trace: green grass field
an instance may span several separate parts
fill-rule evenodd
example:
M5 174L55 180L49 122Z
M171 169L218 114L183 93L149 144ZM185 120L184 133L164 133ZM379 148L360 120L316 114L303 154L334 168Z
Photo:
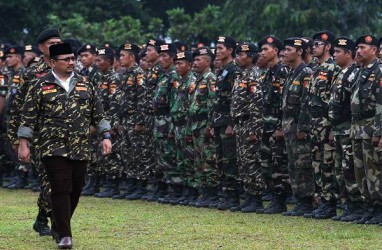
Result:
M354 225L327 220L319 221L309 219L284 217L280 215L264 215L223 212L215 210L157 204L140 201L117 201L110 199L103 199L82 197L72 223L74 249L382 249L382 227L376 226ZM29 191L11 191L0 188L0 249L56 249L56 245L51 237L39 237L37 233L33 231L32 226L37 210L37 194Z

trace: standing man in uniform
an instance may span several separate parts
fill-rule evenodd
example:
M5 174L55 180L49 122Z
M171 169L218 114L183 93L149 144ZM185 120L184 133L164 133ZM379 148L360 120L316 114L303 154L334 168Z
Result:
M332 129L332 125L328 118L328 105L330 97L330 90L333 80L339 72L339 68L335 63L331 55L334 49L333 44L336 37L331 31L323 31L316 33L313 37L314 42L313 49L313 56L317 58L318 63L313 72L313 76L309 88L309 98L311 117L311 142L313 147L317 150L312 157L312 162L316 176L316 183L320 192L320 206L312 212L305 215L306 218L325 219L329 219L336 215L336 206L339 195L339 188L335 174L335 149L333 141L329 141L329 135Z
M357 54L362 65L352 92L351 101L352 122L351 127L351 137L353 141L354 161L355 176L361 193L365 200L365 204L364 213L362 218L353 222L357 224L377 224L382 223L382 164L379 152L382 145L381 141L382 131L381 121L382 109L381 82L382 84L382 68L377 59L378 39L370 35L366 35L358 38L356 42Z
M312 212L313 208L314 183L314 179L311 156L311 147L309 134L310 126L310 120L308 102L308 86L311 79L311 70L303 61L303 57L306 52L306 45L302 39L297 37L293 37L284 40L285 52L285 59L290 68L290 71L284 85L283 91L282 108L283 112L282 123L282 128L286 145L288 157L288 169L291 186L294 196L297 201L296 206L290 211L282 213L285 216L302 216L306 213Z
M282 131L282 92L286 78L289 72L287 67L282 65L278 57L279 53L283 48L283 44L277 37L271 36L266 36L259 41L259 46L261 50L261 58L267 62L268 66L262 82L263 100L263 131L261 143L262 145L261 153L262 169L264 180L272 196L270 204L263 212L267 214L281 213L286 211L286 198L290 191L290 185L288 182L287 154L286 153L285 142Z
M351 116L351 94L356 78L359 69L353 60L355 56L355 45L354 41L346 37L338 37L334 43L334 57L336 64L342 69L335 79L330 89L329 112L329 119L332 125L332 132L329 139L334 140L336 151L336 155L335 164L337 180L340 188L340 194L345 200L344 214L332 217L333 220L350 221L359 220L362 216L363 200L356 181L354 169L354 165L352 143L350 138Z
M33 134L35 130L39 131L39 149L41 159L49 179L52 190L51 198L52 202L53 223L52 230L60 249L72 248L72 237L70 221L75 211L85 180L87 162L90 158L89 143L89 128L91 123L97 127L99 132L104 138L102 145L104 155L111 153L110 126L108 121L104 119L102 105L98 98L94 87L84 81L81 76L73 72L76 59L69 43L56 44L49 47L52 69L46 76L40 79L29 89L24 106L21 121L21 125L18 132L20 142L19 151L19 157L22 162L30 162L29 140L33 140ZM45 123L39 123L42 119Z
M212 116L212 126L214 130L214 134L217 157L217 163L221 180L222 190L224 194L224 197L217 209L223 209L227 207L226 203L232 200L238 200L239 196L240 185L238 179L238 172L236 152L236 140L233 129L234 125L234 121L230 114L232 94L232 90L236 76L239 70L235 64L233 58L235 54L236 42L232 37L226 36L221 36L217 38L216 47L216 60L220 60L221 67L220 68L217 75L216 90L214 101Z
M96 58L97 54L97 49L95 45L89 44L85 44L79 48L77 52L78 56L80 57L80 61L83 67L80 72L81 75L86 77L91 81L93 77L97 70L97 68L95 65Z

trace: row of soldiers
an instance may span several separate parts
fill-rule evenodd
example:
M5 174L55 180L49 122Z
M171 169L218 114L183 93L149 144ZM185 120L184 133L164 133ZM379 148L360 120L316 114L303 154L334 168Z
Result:
M113 153L104 157L99 146L100 139L92 126L92 158L88 168L88 182L82 194L132 200L138 199L235 211L271 214L280 213L286 216L303 216L309 218L351 221L355 223L378 224L382 222L381 153L382 72L377 56L380 41L372 35L361 36L355 42L347 37L336 37L331 31L322 31L309 38L291 37L282 41L274 36L266 36L258 42L259 51L253 43L236 41L228 36L218 37L214 51L207 47L200 47L191 52L180 46L157 39L149 40L143 49L133 43L124 43L116 51L108 47L97 48L89 43L78 49L79 71L92 85L96 86L107 116L112 124ZM17 145L18 117L28 88L35 79L48 72L49 45L61 42L59 33L55 28L41 32L37 42L44 56L20 77L21 85L12 80L8 86L16 86L16 92L9 88L7 100L12 98L8 120L8 136L10 145ZM42 184L36 228L42 229L46 220L41 217L49 216L49 185L38 162L38 147L35 160ZM262 195L265 190L270 191L273 196L268 206L263 208ZM286 198L292 193L297 202L293 210L287 211ZM17 46L10 46L5 56L21 54ZM106 176L108 187L101 192L99 187L102 176ZM336 207L341 201L345 201L343 214L337 216ZM113 68L116 60L123 69L118 71ZM318 204L313 203L315 194L320 198Z

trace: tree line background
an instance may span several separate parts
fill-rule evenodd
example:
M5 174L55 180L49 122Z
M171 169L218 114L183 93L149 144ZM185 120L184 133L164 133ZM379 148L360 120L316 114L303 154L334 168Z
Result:
M311 36L316 32L327 28L338 35L345 35L355 38L363 34L370 33L378 37L382 35L382 0L367 0L363 1L349 0L321 0L299 1L277 0L132 0L97 0L81 1L63 0L59 1L45 0L14 0L0 2L0 41L20 44L33 43L40 32L45 28L56 27L60 29L64 38L76 38L83 42L89 42L99 45L107 41L116 46L127 41L143 44L151 37L157 38L170 37L174 40L181 40L189 43L202 42L209 45L219 35L230 35L241 41L256 41L266 35L273 34L282 39L291 36Z

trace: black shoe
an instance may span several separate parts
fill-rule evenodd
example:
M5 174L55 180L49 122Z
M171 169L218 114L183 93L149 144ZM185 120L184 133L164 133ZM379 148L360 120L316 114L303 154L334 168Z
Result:
M34 231L38 232L40 236L47 236L51 235L49 226L48 225L48 219L45 213L40 210L33 225L33 227Z
M365 222L365 224L371 224L373 225L382 223L382 207L378 206L374 206L374 210L375 210L373 214L373 217Z
M298 201L297 202L296 206L290 211L289 211L282 213L282 215L287 216L304 216L304 214L307 214L312 212L313 211L312 202L312 197L305 197L307 198L303 198Z
M335 216L336 216L337 205L336 202L325 202L322 208L319 212L315 213L314 218L315 219L329 219Z
M261 213L268 214L279 214L287 211L287 207L285 201L285 196L281 197L277 197L277 195L273 195L273 198L270 203L268 207L263 210L258 211Z
M259 210L260 210L264 209L263 205L262 196L260 195L252 195L248 194L249 198L248 205L244 207L240 210L243 213L253 213Z
M363 215L361 219L353 221L352 223L355 224L365 224L365 223L373 218L375 214L375 210L374 207L368 207L366 210L366 211Z
M240 206L240 202L239 193L235 191L226 191L224 197L217 207L218 210L229 210L233 207L237 207Z

